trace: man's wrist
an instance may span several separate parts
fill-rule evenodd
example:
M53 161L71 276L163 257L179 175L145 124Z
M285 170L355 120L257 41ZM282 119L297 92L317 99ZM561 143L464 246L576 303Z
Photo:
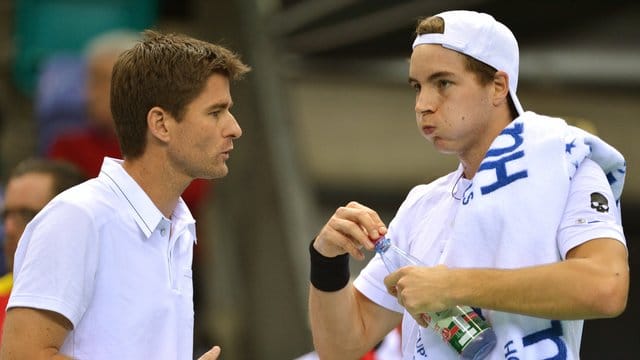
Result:
M310 258L310 282L316 289L327 292L334 292L343 289L349 282L350 275L348 254L344 254L333 257L327 257L319 253L313 246L315 239L310 244L309 248Z

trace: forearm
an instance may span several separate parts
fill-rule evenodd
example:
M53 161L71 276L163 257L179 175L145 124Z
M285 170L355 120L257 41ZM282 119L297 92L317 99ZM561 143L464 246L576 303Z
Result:
M322 359L358 359L375 344L367 344L364 340L366 336L365 329L355 297L355 290L351 283L346 287L336 292L323 292L310 285L309 302L309 313L314 345L316 350Z
M67 360L72 360L73 358L60 353L58 348L53 347L49 347L41 349L30 347L20 341L16 341L10 338L3 341L2 349L0 352L0 360L25 359Z
M309 247L311 269L310 274L309 313L312 332L315 347L321 359L357 359L371 349L401 321L403 315L387 309L373 302L358 291L349 280L350 276L348 261L350 256L360 260L364 259L363 249L373 250L373 242L386 233L386 228L376 212L356 202L351 202L345 207L339 207Z
M452 288L451 301L455 303L496 310L545 318L562 320L613 317L618 315L623 311L626 304L629 280L628 267L624 262L595 262L591 259L574 258L561 262L547 265L511 270L479 269L452 269L452 283L457 285Z
M60 314L48 311L29 308L15 307L8 310L5 320L2 339L2 347L0 351L0 360L25 359L43 359L60 360L73 359L60 353L61 348L69 331L73 328L70 322Z

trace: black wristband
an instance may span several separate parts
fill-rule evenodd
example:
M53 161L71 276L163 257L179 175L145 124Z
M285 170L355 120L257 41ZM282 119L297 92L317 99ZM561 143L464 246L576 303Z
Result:
M349 264L349 254L344 254L333 257L326 257L321 254L313 247L314 239L309 246L310 260L310 281L314 287L321 291L330 292L334 292L343 289L349 282L350 275Z

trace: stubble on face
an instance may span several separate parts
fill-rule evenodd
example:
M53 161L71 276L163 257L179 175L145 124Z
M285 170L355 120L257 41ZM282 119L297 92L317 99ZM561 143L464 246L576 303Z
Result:
M240 136L234 131L235 121L229 110L232 104L229 87L229 79L219 74L214 74L207 81L202 91L187 107L184 115L177 127L175 151L170 154L174 163L190 178L214 179L221 178L227 175L229 171L227 164L229 153L233 148L233 139Z

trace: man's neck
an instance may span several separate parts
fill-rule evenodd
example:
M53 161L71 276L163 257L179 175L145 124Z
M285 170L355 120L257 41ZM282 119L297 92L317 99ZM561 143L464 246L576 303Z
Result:
M170 168L166 166L167 161L156 161L146 154L141 157L133 160L125 159L123 163L123 167L128 174L135 180L165 217L170 218L178 202L180 196L184 190L190 183L190 179L182 179Z

